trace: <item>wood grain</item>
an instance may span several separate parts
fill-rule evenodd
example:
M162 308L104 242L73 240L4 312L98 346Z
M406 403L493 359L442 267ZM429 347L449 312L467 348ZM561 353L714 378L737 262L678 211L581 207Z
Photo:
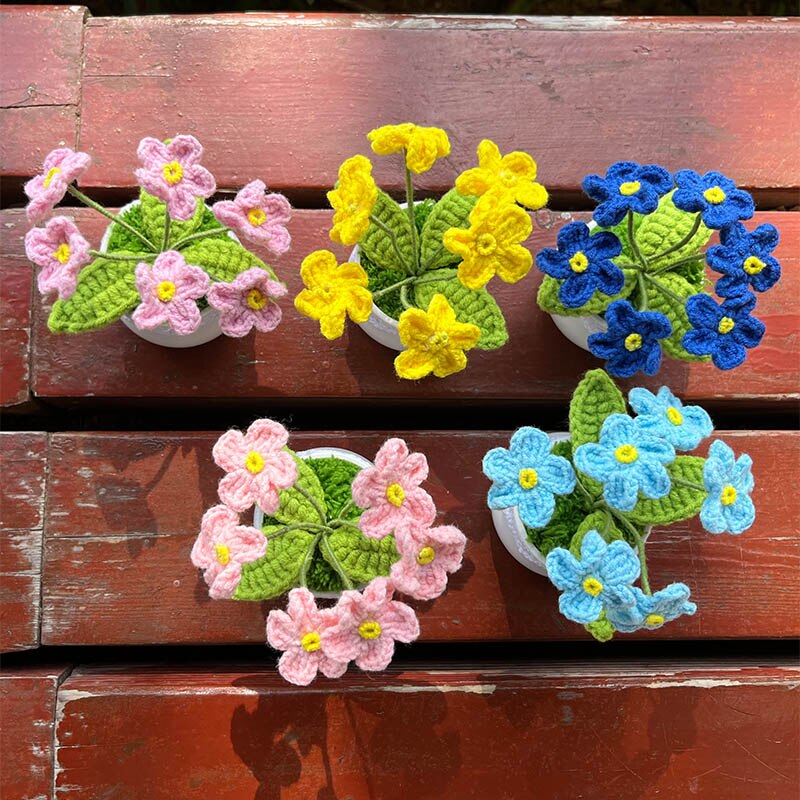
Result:
M43 588L43 643L50 645L83 644L204 643L263 642L267 604L210 601L200 575L188 559L203 511L216 502L216 484L221 474L209 455L217 434L108 434L53 434L51 448ZM697 521L654 532L649 548L651 580L656 588L678 579L690 584L699 607L698 613L641 638L713 639L790 637L800 634L797 610L800 593L796 578L800 560L800 505L794 493L785 491L800 467L800 434L771 432L721 434L736 451L752 454L757 485L754 500L760 514L754 526L741 537L706 535ZM451 581L448 592L433 603L417 603L425 641L482 641L586 639L585 631L558 615L556 591L544 577L534 575L514 561L496 537L485 500L489 482L480 473L481 458L490 447L507 445L508 432L422 432L406 435L410 448L427 453L431 469L430 490L444 521L459 526L469 538L464 567ZM386 433L297 433L290 439L297 449L323 445L339 446L373 457Z
M59 721L56 733L56 800L76 800L89 797L139 798L146 779L149 800L206 798L271 800L365 798L430 800L541 797L563 800L589 796L622 800L663 797L724 797L728 800L793 800L798 780L798 668L791 663L759 667L747 664L605 664L601 662L439 670L418 669L372 676L355 673L335 682L322 679L310 689L291 687L264 666L210 670L77 670L59 690Z
M800 187L800 134L792 111L800 97L800 78L791 64L800 42L800 29L793 20L730 20L486 18L482 19L254 14L222 17L153 17L89 20L86 30L80 145L96 159L88 180L95 186L132 187L135 148L142 135L166 136L176 131L196 134L206 146L206 162L222 187L233 187L258 175L275 188L326 190L343 158L369 149L364 134L377 125L408 120L448 129L453 145L451 156L421 178L421 186L438 192L475 161L475 149L481 138L493 138L503 150L521 149L535 154L543 182L552 190L577 190L583 176L622 158L663 164L669 168L721 169L749 188ZM395 159L375 159L380 184L399 189L403 179Z
M0 652L37 648L39 641L41 567L47 448L47 436L42 433L19 433L5 432L0 434L0 559Z
M79 399L93 403L123 398L151 398L167 401L195 402L204 397L261 404L262 398L334 400L344 402L381 399L436 403L454 402L566 402L582 372L600 362L567 341L534 302L541 275L535 268L527 279L513 286L496 281L491 287L506 315L511 341L499 351L471 354L467 370L444 380L430 378L420 383L399 380L393 372L393 354L351 324L342 339L330 343L320 335L317 323L299 316L288 299L283 303L284 321L274 333L236 340L222 337L202 347L179 351L149 345L119 324L95 332L77 335L53 335L46 329L46 310L37 299L34 312L33 391L39 397L60 401ZM757 314L767 324L767 335L741 368L726 373L705 364L690 365L668 360L655 378L638 376L627 384L657 387L666 383L683 398L725 404L786 404L800 395L800 312L794 299L800 294L800 215L786 212L758 213L755 222L772 222L780 228L782 237L777 254L785 268L781 285L759 299ZM297 264L308 251L331 246L328 235L331 211L298 210L291 224L293 251L274 263L293 296L302 288ZM528 244L534 252L554 244L558 228L571 218L588 219L587 213L545 212L536 213L534 231ZM20 257L26 224L20 212L9 211L1 213L9 255ZM91 241L98 241L105 225L97 213L77 208L74 217ZM342 248L332 247L343 260L347 254Z

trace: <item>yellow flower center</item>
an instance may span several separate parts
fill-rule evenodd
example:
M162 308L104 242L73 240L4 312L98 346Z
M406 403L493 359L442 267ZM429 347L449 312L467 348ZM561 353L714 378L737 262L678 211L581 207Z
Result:
M175 294L176 290L175 284L170 281L166 280L159 283L157 287L157 294L159 299L163 302L167 302L171 301Z
M388 502L397 507L401 506L405 498L405 493L401 485L397 483L392 483L387 487L385 495Z
M253 208L247 213L247 217L250 224L256 227L263 225L266 220L266 214L261 208Z
M69 261L70 255L70 248L66 243L62 243L52 255L55 259L59 261L60 263L65 264Z
M625 196L629 196L634 194L640 190L641 186L640 181L629 181L621 184L619 188L620 193Z
M583 589L589 594L594 597L596 597L603 591L603 584L594 577L587 577L583 582Z
M417 562L421 565L426 565L430 563L434 560L435 556L435 552L433 548L429 546L425 546L427 547L422 548L416 557Z
M524 468L519 471L518 480L521 487L525 489L532 489L537 485L539 480L537 471L532 468Z
M645 620L645 625L649 627L656 627L663 624L665 620L663 616L658 614L650 614Z
M214 546L216 558L221 565L226 566L230 561L230 556L229 549L226 545L220 544L215 544Z
M245 466L248 471L255 475L260 473L264 467L264 459L257 451L250 451L245 460Z
M247 293L247 305L254 310L259 310L263 308L269 300L260 290L253 288Z
M183 176L183 172L181 164L177 161L173 161L163 165L162 172L165 180L170 184L176 184L180 182Z
M588 267L589 262L588 259L582 251L577 251L569 260L569 264L572 270L577 273L583 273Z
M59 167L52 167L48 172L44 179L43 184L43 188L48 188L50 185L55 175L62 171Z
M366 621L359 624L358 632L361 637L368 640L372 640L378 638L381 634L381 627L379 623L375 621Z
M498 175L499 180L507 187L513 187L517 183L519 179L517 175L512 171L506 169L502 169Z
M674 407L670 407L666 410L666 415L668 419L673 425L677 426L683 424L683 416L679 410Z
M641 348L642 346L642 338L640 334L636 333L630 333L626 338L624 342L624 346L628 351L632 352Z
M484 233L477 237L476 244L476 248L478 253L483 256L489 255L497 249L497 242L494 236L489 233Z
M321 645L321 641L319 633L315 632L309 632L304 635L301 640L301 645L306 652L313 652L319 649Z
M734 320L729 317L725 316L721 318L718 327L718 332L721 334L727 334L733 329L735 325Z
M730 505L735 502L737 496L737 492L736 488L731 485L726 485L723 489L720 500L723 505Z
M638 451L636 447L630 444L625 444L618 447L615 451L615 457L619 462L627 464L634 462L638 457Z
M703 195L706 200L713 205L717 205L723 202L726 198L725 192L718 186L714 186L704 191Z
M443 331L438 331L429 337L424 347L430 351L436 351L446 346L449 340L449 336L447 332Z
M746 273L750 275L755 275L760 273L765 267L767 265L756 256L750 256L744 261L743 268Z

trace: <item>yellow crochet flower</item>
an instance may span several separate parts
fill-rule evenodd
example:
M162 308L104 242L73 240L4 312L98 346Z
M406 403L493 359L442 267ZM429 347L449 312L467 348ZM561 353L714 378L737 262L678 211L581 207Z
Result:
M442 378L464 369L467 363L465 352L476 345L482 333L476 325L461 323L456 320L455 313L444 295L436 293L430 302L428 312L414 308L404 311L399 320L399 336L406 349L395 358L395 369L400 377L413 380L421 379L432 372L436 376Z
M524 277L532 267L532 253L520 244L530 236L533 224L527 212L512 202L508 197L500 198L492 194L486 194L478 201L470 214L470 225L469 229L451 228L444 233L443 243L446 248L463 259L458 268L458 277L462 284L471 289L481 289L496 273L504 282L513 283Z
M397 125L387 125L373 130L367 135L376 154L385 155L405 150L406 164L409 169L417 174L427 171L432 167L436 159L448 156L450 152L450 143L446 132L439 128L418 126L411 123L404 123Z
M371 214L377 200L377 188L371 173L372 165L368 158L357 154L343 162L338 171L338 181L336 187L327 193L327 197L335 212L330 236L333 241L345 245L354 245L363 237L369 227Z
M348 262L338 265L336 257L329 250L319 250L308 255L302 263L300 273L306 288L294 299L295 306L301 314L319 321L322 334L328 339L340 338L344 330L345 316L349 315L352 322L361 323L367 320L372 310L372 296L368 289L368 276L359 264Z
M546 204L548 197L545 187L535 181L537 170L536 162L529 154L519 151L515 151L502 156L496 144L487 138L479 144L477 151L479 166L465 171L456 179L456 188L463 195L482 195L489 191L510 194L513 200L532 210L539 209Z

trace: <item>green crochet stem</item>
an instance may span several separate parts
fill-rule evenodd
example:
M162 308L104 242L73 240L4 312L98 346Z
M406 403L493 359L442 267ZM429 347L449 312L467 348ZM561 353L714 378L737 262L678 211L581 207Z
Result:
M347 576L344 569L330 546L327 546L327 553L329 558L329 562L340 577L345 588L345 589L352 590L355 586Z
M645 273L641 270L637 270L637 280L639 287L639 291L640 297L638 310L641 312L647 310L648 304L644 277Z
M388 236L399 260L403 265L407 272L413 272L413 265L409 266L406 261L400 249L394 232L379 219L374 215L371 214L369 218L370 222Z
M400 290L400 301L405 309L409 309L413 307L411 303L408 298L408 285L403 285Z
M323 524L327 523L327 518L325 512L314 497L309 493L298 483L292 487L300 494L313 506Z
M706 492L705 486L673 476L671 476L671 481L676 484L685 486L699 491Z
M75 187L71 185L66 188L69 193L84 204L93 209L122 227L137 237L146 247L150 252L157 252L157 248L140 232L128 224L119 216L114 214L106 209L101 205L97 203Z
M646 268L648 264L647 260L643 256L640 251L634 235L633 222L633 212L629 210L627 216L627 233L634 255L641 265Z
M389 286L377 292L373 293L373 298L379 298L385 295L402 288L404 286L413 283L416 285L439 282L447 277L451 277L457 275L457 270L450 270L448 276L440 275L434 278L422 279L418 279L414 276L405 279Z
M317 548L318 543L323 534L322 532L316 534L311 546L309 547L301 566L298 578L301 587L307 588L307 572Z
M165 213L165 219L164 234L161 248L162 252L166 251L168 249L170 229L171 225L171 218L169 213Z
M420 257L414 209L414 199L413 184L411 174L406 161L407 151L404 147L403 153L404 157L405 180L406 188L407 212L409 218L411 230L412 246L414 257L414 261L413 270L415 274L419 274L420 268Z
M231 229L221 225L220 227L207 229L190 235L180 240L174 244L172 249L179 249L192 241L229 232Z
M705 258L705 253L699 252L691 256L681 259L676 262L672 262L652 271L648 274L653 275L657 275L667 271L671 271L677 268Z
M641 568L641 583L643 591L648 595L652 594L650 586L647 565L644 539L636 528L621 514L606 506L615 519L623 524L632 536L636 544Z
M277 530L265 535L268 541L270 540L296 530L303 530L307 531L316 530L323 532L329 530L327 526L314 523L296 523L284 526Z
M670 297L677 302L681 304L685 304L685 299L666 287L661 281L659 281L649 273L641 272L638 275L645 277L643 278L648 281L659 289L661 292Z
M141 261L143 260L141 255L134 255L130 254L124 255L115 253L103 252L95 250L90 250L89 254L95 258L100 257L108 260L119 261Z
M701 223L701 213L698 212L696 216L694 224L689 233L680 241L668 249L656 255L653 259L654 262L680 249L688 243L698 231ZM631 223L629 223L629 234L630 232L630 227Z

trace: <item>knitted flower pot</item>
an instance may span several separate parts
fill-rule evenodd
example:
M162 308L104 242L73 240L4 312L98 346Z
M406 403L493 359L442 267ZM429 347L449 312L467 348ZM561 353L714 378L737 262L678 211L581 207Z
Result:
M778 230L766 223L749 232L741 222L754 216L754 199L722 174L711 171L702 176L690 170L677 171L674 176L660 166L620 162L611 166L605 177L590 175L583 180L584 191L598 203L592 224L570 222L559 231L557 249L545 248L536 257L537 266L545 275L538 293L538 305L551 316L568 339L606 360L609 373L627 378L641 371L651 375L659 370L663 352L682 361L711 361L720 369L732 369L744 362L748 349L758 346L766 329L761 321L752 316L757 294L771 288L780 278L780 265L771 253L778 244ZM720 275L713 287L721 302L710 295L705 264ZM714 230L719 230L720 243L704 249Z
M487 497L499 534L513 556L534 572L547 575L562 594L558 604L561 612L604 642L615 633L656 628L684 614L696 613L687 585L675 582L653 593L647 568L646 545L651 528L684 521L697 515L708 532L740 534L752 525L756 514L750 495L754 486L750 456L736 457L722 440L712 442L707 458L676 453L693 450L714 430L708 414L698 406L685 406L665 386L655 395L642 388L631 389L628 400L636 418L628 415L625 399L604 370L589 371L575 390L570 407L568 437L550 436L533 427L522 428L512 436L509 449L496 448L485 455L482 471L494 482Z
M487 139L478 146L479 166L458 176L455 187L438 200L415 201L412 174L426 172L438 158L448 156L451 144L444 130L405 123L374 129L369 135L373 150L380 155L403 153L407 202L400 205L374 184L371 162L361 154L348 159L340 166L337 185L327 196L335 211L330 237L337 243L356 246L350 261L340 265L330 251L315 251L304 260L300 271L306 288L294 299L298 311L320 322L321 333L331 340L342 335L346 317L361 325L373 339L400 352L394 363L399 377L418 380L429 374L444 378L467 367L466 352L474 348L489 350L501 347L508 339L503 313L485 286L495 274L508 283L518 281L530 272L532 254L521 244L531 234L532 222L524 208L539 209L548 201L544 187L534 181L537 166L529 155L517 151L502 157L496 145Z
M185 347L205 343L222 333L239 338L254 329L267 333L279 324L282 314L276 300L287 292L270 267L242 245L239 237L255 242L276 256L287 251L291 240L285 225L290 215L290 204L282 195L266 194L264 182L252 181L232 199L209 206L203 201L217 189L212 175L200 163L203 148L194 137L182 135L166 142L145 137L137 150L142 166L135 173L141 187L140 198L114 214L87 197L72 184L89 167L89 155L65 149L55 151L46 158L44 171L24 187L30 199L27 211L30 222L41 222L67 192L110 219L99 250L92 250L71 219L57 216L26 234L27 256L42 268L37 281L42 294L59 293L47 323L53 332L81 332L100 328L121 318L126 326L149 341L169 347Z
M215 462L227 472L218 485L221 503L207 511L191 555L193 564L202 570L212 598L257 601L274 599L288 593L287 611L271 610L267 622L267 642L282 653L277 667L285 680L305 686L320 672L330 678L342 676L351 661L362 670L383 670L391 661L396 641L411 643L419 634L418 618L410 605L393 598L396 592L420 600L433 600L446 590L448 574L460 569L466 538L454 526L434 525L437 513L432 498L421 486L428 474L428 464L423 454L411 453L401 439L389 439L377 453L374 465L358 454L336 448L318 448L296 454L287 447L288 433L279 423L262 418L243 433L231 429L220 438L213 450ZM239 514L255 506L254 527L241 526ZM318 606L315 599L337 599L334 605Z

